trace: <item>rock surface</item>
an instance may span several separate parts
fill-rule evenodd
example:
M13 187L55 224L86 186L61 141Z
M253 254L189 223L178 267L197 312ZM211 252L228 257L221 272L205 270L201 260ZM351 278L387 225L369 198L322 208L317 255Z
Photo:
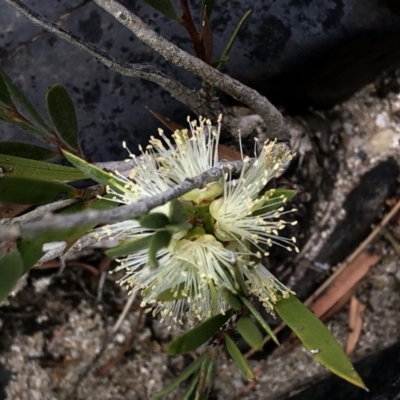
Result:
M218 58L242 15L251 6L254 12L241 32L231 52L231 59L224 69L230 75L254 87L273 100L295 110L310 105L327 106L344 99L373 79L381 70L400 60L400 15L395 2L375 0L329 0L321 2L307 0L253 1L218 2L211 20L214 31L214 58ZM44 97L47 88L58 81L66 85L74 99L78 111L82 149L97 162L125 157L121 142L125 140L134 152L139 143L144 144L149 136L154 135L159 124L148 112L147 107L182 123L190 111L153 84L121 76L106 68L84 52L35 26L11 7L3 2L0 6L0 58L2 66L45 116ZM152 64L192 88L198 87L199 81L188 73L171 65L144 45L114 19L92 2L73 0L66 2L54 2L50 9L47 3L27 0L26 4L109 53L119 60ZM122 2L162 35L187 51L194 53L185 30L176 23L166 19L143 2ZM1 139L19 138L26 140L28 136L7 125L1 124ZM198 16L198 10L193 9L193 15Z

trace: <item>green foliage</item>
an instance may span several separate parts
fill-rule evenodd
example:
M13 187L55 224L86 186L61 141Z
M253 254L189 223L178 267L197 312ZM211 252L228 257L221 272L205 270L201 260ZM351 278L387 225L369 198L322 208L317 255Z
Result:
M0 259L0 303L12 290L23 272L23 262L20 253L17 249L14 249Z
M226 348L229 354L237 367L242 373L244 377L250 380L254 379L254 374L248 363L246 359L243 355L240 350L236 345L234 341L226 334L224 334Z
M279 301L275 305L275 310L283 320L293 331L318 362L324 366L333 373L353 384L361 388L365 388L365 384L355 370L353 366L341 347L332 334L319 318L318 318L303 304L295 296L292 295Z
M251 14L252 13L252 9L248 9L242 17L235 29L227 44L218 60L212 63L213 66L218 70L220 70L223 64L229 60L229 54L232 47L241 29Z
M15 102L22 107L33 119L37 123L41 129L37 131L39 137L46 138L50 137L48 132L52 129L48 125L20 90L12 81L2 68L0 66L0 80L2 83L0 84L1 98L6 101L4 102L6 106L5 109L9 111L13 111L16 110Z
M117 191L123 193L127 192L124 186L114 175L103 170L89 163L77 156L63 149L63 153L67 160L79 170L86 176L91 178L97 182L106 186L111 186Z
M158 11L167 18L170 19L176 20L176 21L180 22L181 19L174 8L170 0L144 0L144 1Z
M255 308L251 302L246 298L242 295L240 298L243 303L247 308L256 320L265 331L273 340L278 346L279 342L274 332L273 331L266 322L261 315Z
M165 228L170 222L169 218L164 214L163 213L153 212L155 213L150 213L145 215L139 219L140 225L145 228L150 229L156 230Z
M78 124L74 104L65 87L60 84L56 84L47 89L46 98L47 108L52 121L60 138L71 148L78 152L79 151L78 136Z
M29 154L25 154L24 149L28 148L26 143L20 146L14 145L10 147L10 143L0 142L0 153L26 157L27 158L40 159L50 158L56 156L60 156L59 149L68 149L76 154L80 154L78 128L75 108L72 100L64 86L57 84L49 88L46 94L46 101L49 114L52 121L55 127L55 130L45 121L15 84L12 81L0 66L0 120L13 124L29 132L51 147L50 153L40 146L31 146L29 150Z
M75 168L29 159L7 155L0 154L0 168L2 168L4 176L9 176L31 178L46 180L73 181L88 178L85 174ZM1 147L0 152L1 154Z
M200 346L212 338L227 321L231 318L232 312L228 312L223 315L219 314L199 324L190 330L174 338L167 346L167 353L170 355L175 355L184 354L196 350Z
M151 397L152 400L162 399L178 387L182 383L192 375L198 370L199 370L207 356L203 355L200 357L186 368L173 382L159 392L153 394Z
M23 155L25 159L44 160L49 159L55 156L55 152L53 150L39 146L34 145L29 143L9 141L0 141L0 153L4 155L17 156Z
M0 178L0 201L5 202L21 204L41 205L64 199L80 198L81 191L63 183L53 181L43 180L32 178L9 175L6 175Z
M237 329L245 341L253 348L260 348L262 345L263 337L260 331L250 316L245 314L238 320L237 325Z
M154 268L158 268L159 264L157 257L158 251L164 248L168 247L169 244L172 238L172 234L170 232L163 230L156 232L151 238L148 255L149 265Z

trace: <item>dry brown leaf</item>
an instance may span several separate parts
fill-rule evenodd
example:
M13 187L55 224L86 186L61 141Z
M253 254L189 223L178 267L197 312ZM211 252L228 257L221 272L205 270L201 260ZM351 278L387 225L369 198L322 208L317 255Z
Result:
M219 144L218 149L218 156L219 160L223 160L232 161L239 160L242 158L240 152L234 149L224 145Z
M350 300L349 321L348 323L350 331L346 345L346 354L350 356L353 352L357 344L361 334L362 327L362 323L363 323L361 314L365 310L366 306L362 303L354 296Z
M376 264L380 260L381 256L364 251L359 254L352 262L347 265L325 291L315 301L309 308L320 318L324 317L339 301L349 293L368 272L372 266Z
M9 203L5 203L0 206L0 218L13 218L19 215L31 207L33 206L31 205L22 205Z

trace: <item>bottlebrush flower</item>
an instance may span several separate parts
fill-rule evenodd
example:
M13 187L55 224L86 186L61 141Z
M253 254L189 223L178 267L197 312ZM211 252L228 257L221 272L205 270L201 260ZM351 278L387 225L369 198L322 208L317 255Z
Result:
M273 305L281 297L286 296L291 292L260 264L260 259L267 254L268 247L275 245L297 250L294 238L285 238L279 234L287 222L281 218L287 211L282 210L287 198L285 191L273 190L262 192L269 181L280 174L293 156L290 152L284 151L274 142L268 142L254 162L246 157L239 177L235 179L230 174L200 190L196 189L179 199L180 215L184 214L181 223L174 223L170 203L153 211L167 216L165 224L158 227L148 226L141 220L130 220L104 227L96 232L101 237L107 236L136 243L141 240L152 242L161 230L169 240L157 249L157 267L151 266L149 248L141 248L120 260L116 271L122 271L126 274L119 282L131 291L140 290L143 297L142 305L152 307L154 315L160 313L163 318L172 318L173 325L185 323L193 324L225 311L230 308L223 295L227 290L235 294L247 292L258 297L269 312L273 312ZM160 131L161 139L151 138L150 143L128 179L115 172L114 183L108 189L114 200L126 204L157 194L179 183L186 178L196 176L218 164L218 146L220 134L220 125L215 129L208 120L200 119L199 124L190 122L190 130L176 131L173 136L174 144Z

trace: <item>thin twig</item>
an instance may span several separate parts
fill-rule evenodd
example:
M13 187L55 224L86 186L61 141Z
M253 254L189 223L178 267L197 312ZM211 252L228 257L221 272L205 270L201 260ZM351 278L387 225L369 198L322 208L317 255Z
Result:
M135 300L137 295L137 291L133 291L130 295L117 321L114 325L112 329L112 335L115 335L119 330L126 316Z
M34 265L37 266L41 265L46 262L54 259L63 255L67 243L65 243L45 253L39 261ZM97 242L98 242L98 238L93 235L88 234L80 238L68 251L79 251L86 247L90 246Z
M154 66L136 63L137 64L128 63L116 60L109 55L98 48L94 45L44 17L28 7L18 0L4 0L9 4L27 17L34 24L52 33L83 50L89 53L99 61L109 68L122 75L129 77L144 79L155 83L167 91L180 102L187 105L190 109L195 110L199 109L200 104L193 91L159 71ZM200 109L200 113L205 114L206 109Z
M151 210L185 194L195 189L204 188L206 185L219 179L226 173L236 174L243 168L243 161L223 162L195 177L187 178L181 183L165 191L154 196L142 199L132 204L108 210L86 210L81 212L62 215L53 215L49 218L44 218L39 221L30 222L25 224L15 224L8 226L0 226L0 240L11 238L17 238L23 236L33 236L49 230L66 229L93 223L100 224L113 223L132 218L137 218L150 212Z
M260 115L265 122L269 137L282 138L286 135L283 118L280 112L261 94L238 81L218 71L210 65L187 53L158 34L146 24L141 19L115 0L95 0L93 1L110 14L126 27L140 40L156 51L168 61L186 70L195 74L209 84L220 89L231 96L245 104L256 113ZM5 0L9 2L13 0Z
M59 210L75 203L79 200L77 199L67 199L65 200L61 200L48 204L38 207L34 210L21 216L12 218L5 218L0 220L0 224L7 225L14 223L25 223L39 219L45 215L52 212Z

